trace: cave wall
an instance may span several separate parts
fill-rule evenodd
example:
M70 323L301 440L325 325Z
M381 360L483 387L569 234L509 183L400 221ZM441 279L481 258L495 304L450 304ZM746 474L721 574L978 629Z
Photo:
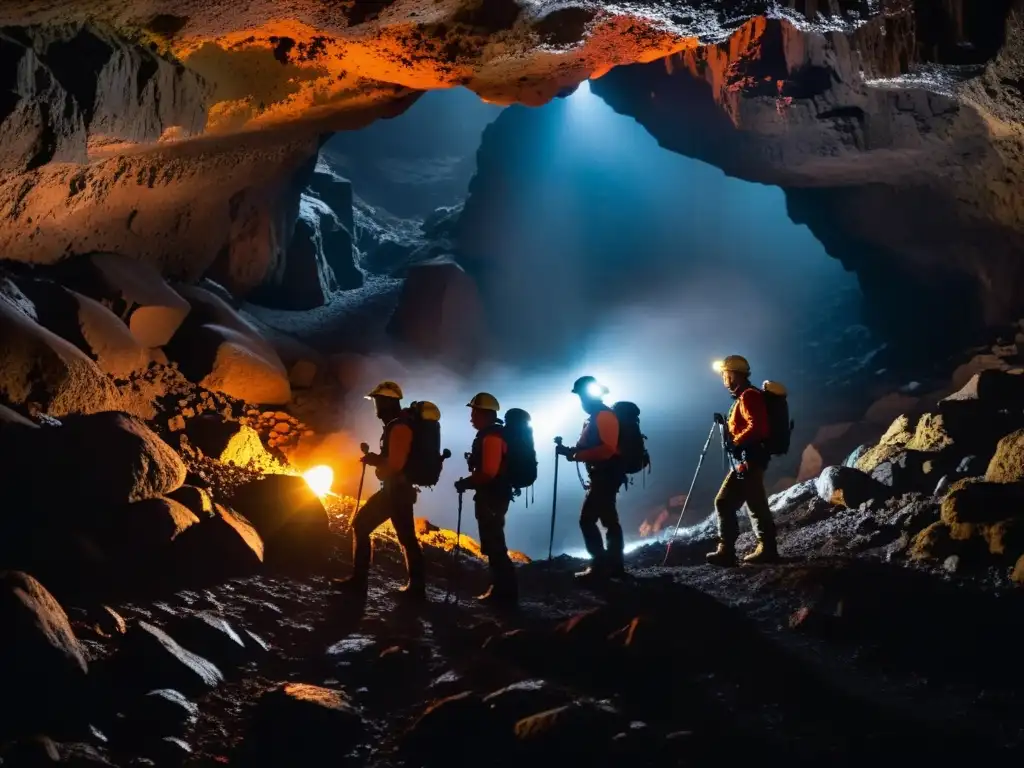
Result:
M972 296L979 323L1010 319L1024 302L1020 254L1024 241L1024 200L1019 182L1024 146L1016 112L999 105L1020 100L1021 14L1013 12L1005 29L1006 44L975 76L954 84L951 71L933 70L930 81L893 78L911 65L935 64L946 39L937 29L962 41L971 28L921 28L910 14L868 22L853 35L804 29L784 19L753 19L725 43L673 55L659 62L616 69L592 83L592 90L618 111L638 119L666 148L719 166L728 174L786 189L794 221L807 224L828 249L852 269L872 275L865 285L879 286L879 264L894 263L892 274L912 278L926 297L908 305L907 310L940 309L953 291ZM977 47L976 59L995 50L990 34Z

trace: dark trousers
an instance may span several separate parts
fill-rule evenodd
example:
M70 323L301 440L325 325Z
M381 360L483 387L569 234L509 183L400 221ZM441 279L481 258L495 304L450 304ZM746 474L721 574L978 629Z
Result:
M591 479L582 507L579 521L586 549L593 559L595 567L607 567L612 570L622 570L624 542L622 529L617 512L616 499L621 482L620 478L595 475ZM607 549L598 526L598 521L606 529Z
M415 533L414 510L416 490L406 483L386 483L382 488L370 497L362 508L356 511L352 522L353 542L354 577L363 579L367 577L372 556L371 533L390 518L404 554L410 582L423 583L425 576L424 557Z
M726 546L730 548L734 546L739 533L736 514L744 503L747 505L752 528L756 539L774 547L776 539L776 531L764 484L764 468L749 466L741 478L734 470L727 475L715 500L715 509L720 540Z
M509 493L505 492L490 492L486 490L480 490L475 493L474 503L476 519L478 523L479 536L482 553L487 557L492 577L492 584L496 592L507 594L515 594L517 590L515 568L509 557L505 535L505 519L510 503Z

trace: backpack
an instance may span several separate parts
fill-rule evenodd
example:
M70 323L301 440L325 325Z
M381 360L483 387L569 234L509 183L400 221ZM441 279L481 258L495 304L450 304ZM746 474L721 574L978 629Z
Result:
M770 456L787 454L790 448L791 436L795 424L790 418L788 405L787 390L780 382L766 381L761 385L768 416L769 426L769 435L764 444Z
M623 471L629 475L638 473L650 467L650 459L645 442L647 438L641 431L639 418L640 414L639 408L634 403L624 401L613 404L612 409L619 421L619 439L618 450L622 460Z
M505 478L514 491L518 491L533 485L537 478L537 466L538 466L530 415L522 409L512 408L505 413L505 423L502 429L502 434L507 446L504 471Z
M425 401L411 402L409 407L403 410L401 419L412 428L413 438L404 472L406 478L410 484L422 487L434 486L439 481L444 460L441 454L440 423L440 412L435 404Z

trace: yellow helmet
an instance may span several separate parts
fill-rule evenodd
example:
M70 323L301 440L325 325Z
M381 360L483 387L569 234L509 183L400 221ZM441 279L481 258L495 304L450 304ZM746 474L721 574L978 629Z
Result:
M392 381L381 381L366 397L366 399L371 399L374 397L384 397L402 400L403 396L402 390L398 384Z
M719 372L726 371L737 373L743 375L749 375L751 371L749 363L744 357L737 355L730 355L714 366Z
M494 396L485 392L481 392L474 396L467 405L467 407L493 411L498 412L501 410L498 402Z

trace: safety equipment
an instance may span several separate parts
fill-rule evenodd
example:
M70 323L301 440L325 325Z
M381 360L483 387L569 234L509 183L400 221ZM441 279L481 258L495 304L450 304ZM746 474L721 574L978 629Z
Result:
M448 603L450 598L454 596L454 603L458 602L457 584L456 584L458 573L458 557L461 541L461 526L463 506L463 492L459 490L458 495L457 530L456 533L456 541L452 551L452 574L448 581L448 587L445 595L444 602Z
M552 560L553 554L553 542L555 531L557 500L558 477L559 459L562 454L560 450L563 446L563 437L554 437L555 447L555 460L552 499L552 506L549 545L549 552L548 559L549 565Z
M497 412L500 411L500 406L496 398L490 394L485 392L481 392L474 396L467 405L467 407Z
M400 400L403 399L403 394L399 385L395 382L386 380L381 382L366 395L366 399L371 399L375 397L383 397L392 398Z
M705 443L700 454L694 475L690 486L683 503L676 526L673 530L672 538L669 539L662 565L664 567L668 561L671 549L672 542L678 532L685 514L704 460L709 448L712 439L716 430L722 431L722 425L716 421L712 425ZM724 452L724 441L723 443L723 454Z
M626 401L615 402L612 407L619 424L618 452L622 462L622 470L628 475L636 474L650 468L650 457L646 447L646 436L642 432L640 426L640 410L636 404Z
M525 410L514 408L508 410L505 415L505 422L501 432L508 450L505 457L504 476L506 481L513 491L520 491L531 486L536 482L538 464L530 415Z
M749 363L744 357L737 355L730 355L723 359L720 366L720 371L725 371L737 373L743 375L749 375L751 371Z
M735 550L731 547L721 542L714 551L705 555L705 559L708 564L726 567L733 567L737 565Z
M780 383L766 380L761 386L768 415L769 429L769 435L765 443L765 448L770 456L787 454L790 448L792 432L796 423L790 419L787 389Z
M362 466L359 484L358 488L357 499L354 512L358 512L361 504L362 496L367 464L362 461ZM364 457L369 453L369 445L364 442L360 444L360 449Z
M399 419L412 429L413 437L408 458L404 470L404 475L410 484L422 487L430 487L436 485L440 478L444 460L440 446L440 411L436 405L427 401L416 401L403 411Z
M602 385L592 376L587 375L579 378L575 381L572 390L572 394L583 395L588 395L594 397L599 397L608 393L608 389Z

